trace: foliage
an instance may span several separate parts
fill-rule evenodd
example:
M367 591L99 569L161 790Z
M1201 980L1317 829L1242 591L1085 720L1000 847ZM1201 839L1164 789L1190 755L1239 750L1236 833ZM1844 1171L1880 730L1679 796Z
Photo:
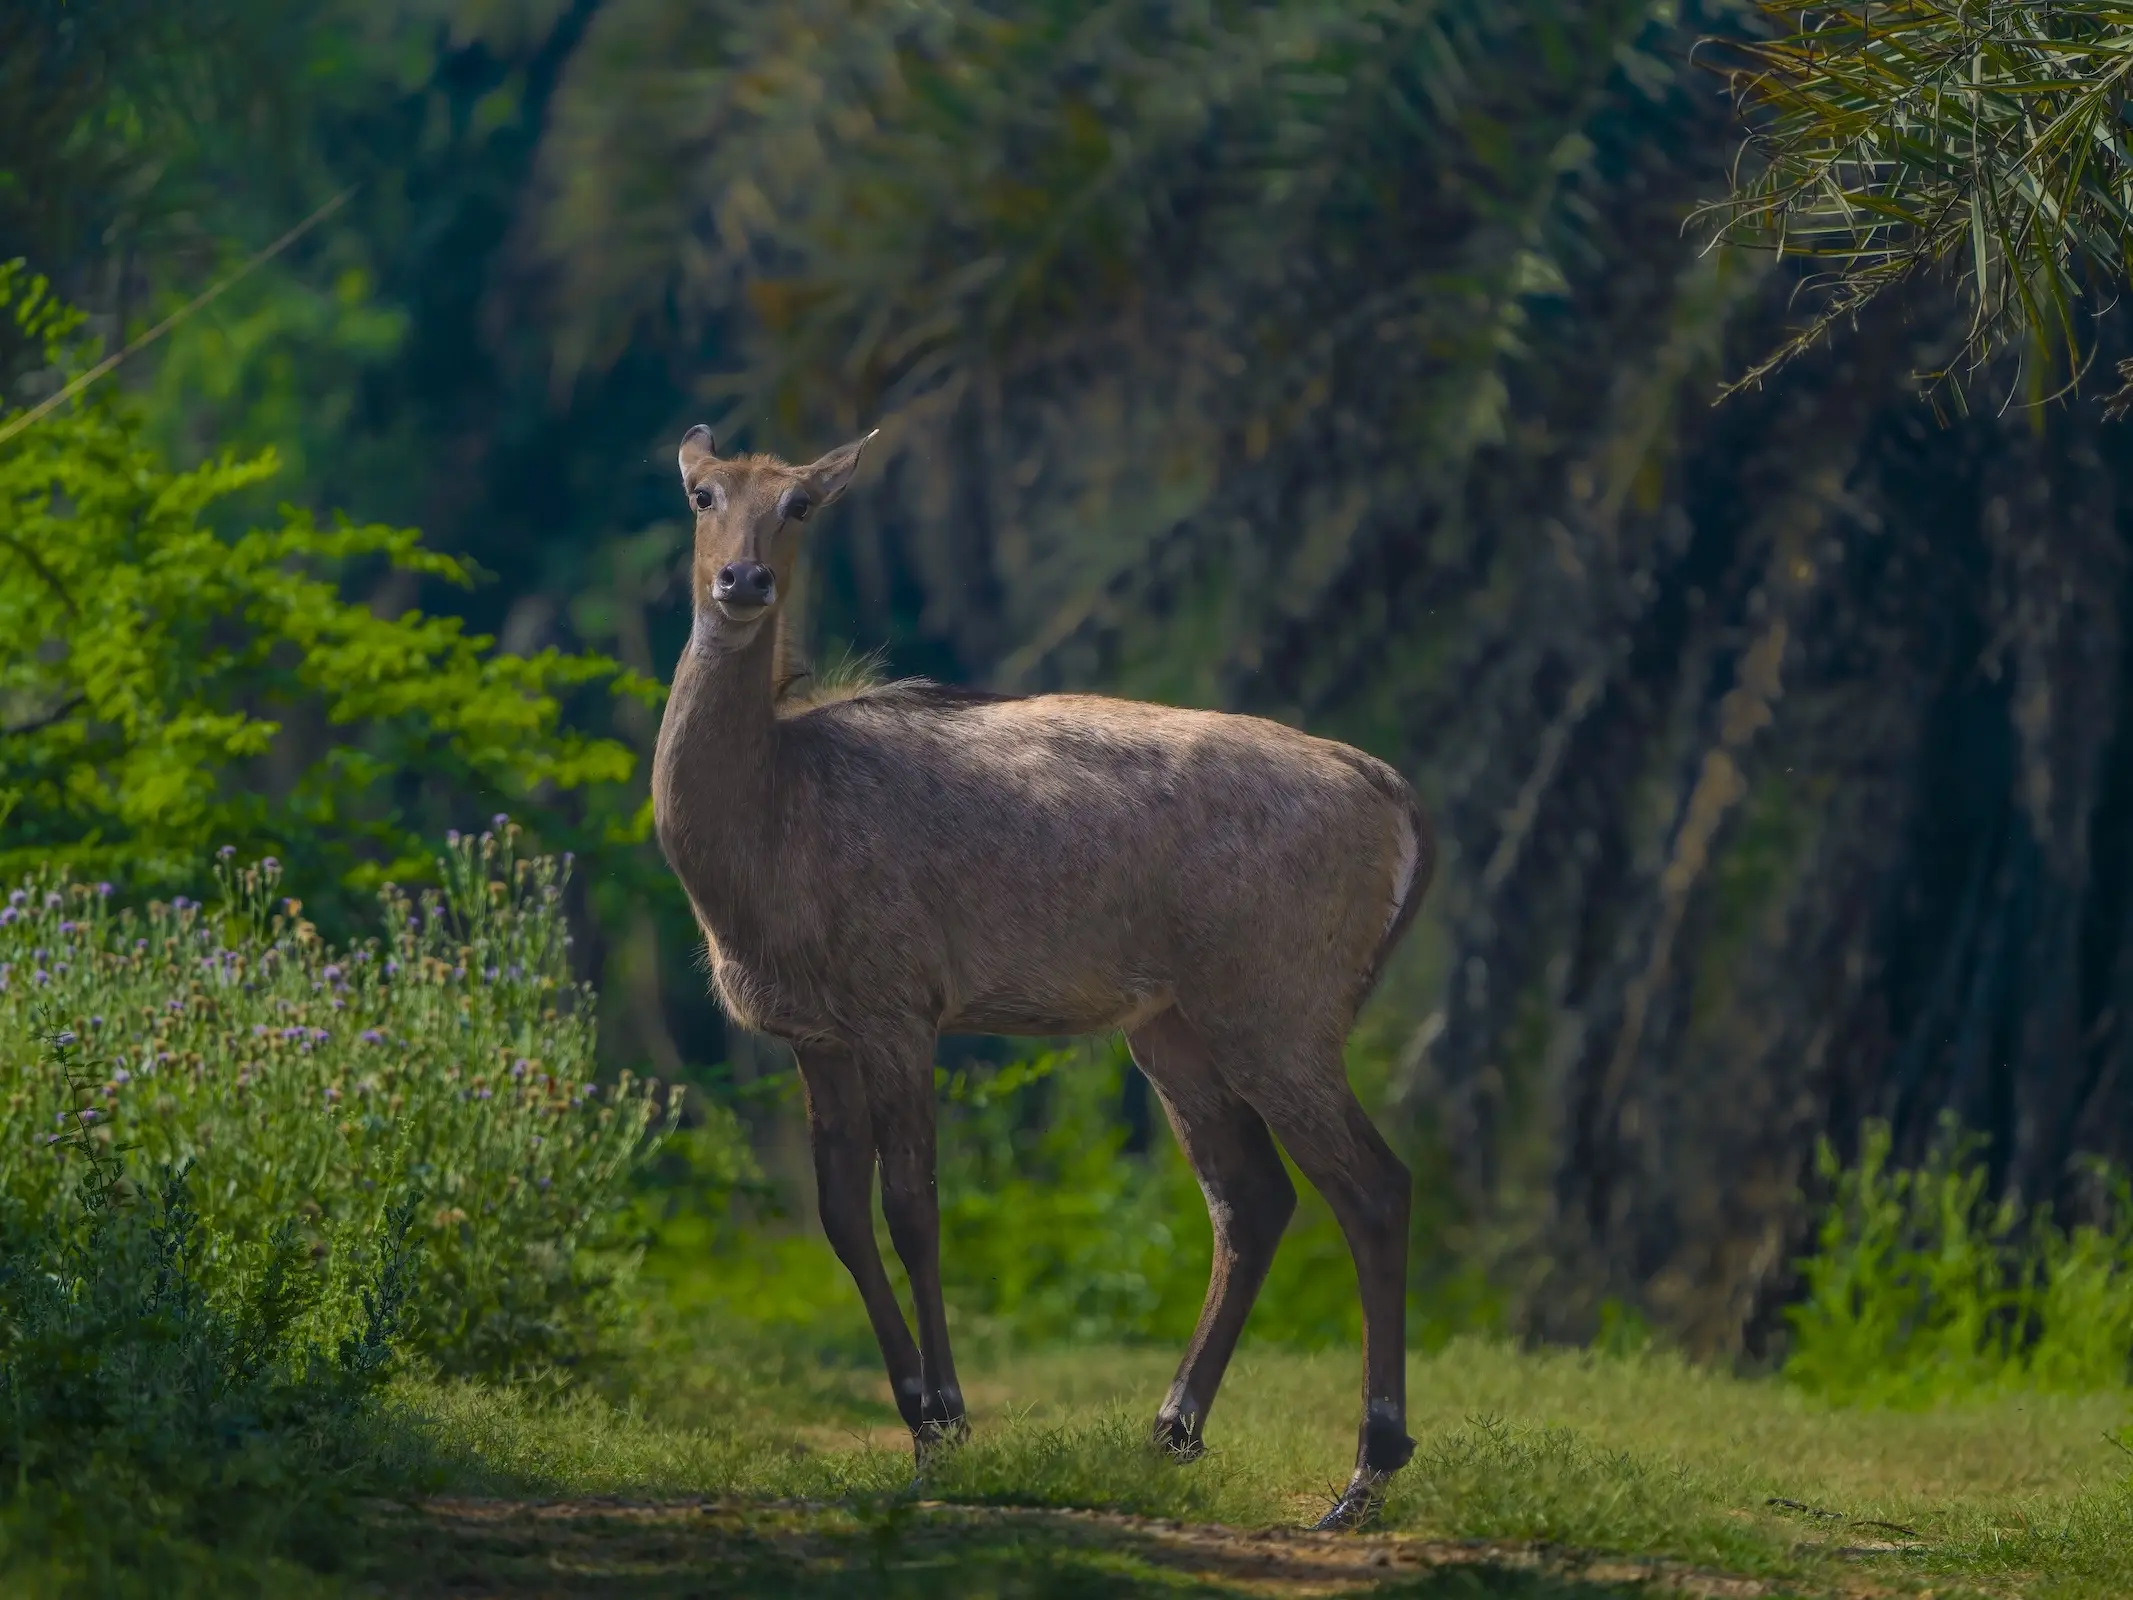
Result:
M288 130L286 85L271 69L282 56L292 8L232 0L203 0L178 12L147 0L116 0L90 7L63 0L17 0L0 13L0 260L33 246L44 262L86 269L114 237L197 232L199 217L179 218L206 195L169 182L172 154L218 118L251 122L262 135Z
M1825 1140L1817 1164L1832 1197L1818 1230L1816 1252L1802 1264L1804 1295L1788 1312L1794 1339L1784 1370L1787 1380L1829 1399L1913 1405L2004 1389L2041 1389L2077 1393L2119 1388L2133 1378L2133 1187L2123 1177L2107 1181L2107 1220L2062 1229L2043 1208L2027 1212L2012 1199L1991 1200L1979 1141L1947 1125L1929 1161L1914 1169L1891 1168L1889 1128L1869 1123L1856 1165L1843 1167Z
M1576 124L1615 70L1650 73L1639 47L1662 8L1626 0L1520 5L1379 0L1195 6L954 3L909 10L827 0L770 9L625 0L595 17L559 89L527 232L553 273L538 312L557 326L563 376L601 371L646 339L716 338L722 357L698 401L775 449L880 423L878 511L845 539L883 544L853 556L839 625L872 643L907 571L930 600L922 621L969 668L1029 684L1092 676L1092 646L1141 620L1147 590L1176 584L1214 610L1217 632L1134 628L1131 646L1166 695L1218 700L1273 612L1302 610L1333 580L1356 537L1500 425L1499 361L1518 350L1533 302L1553 297L1586 225L1574 197L1596 155ZM975 521L998 603L965 606L944 598L971 555ZM1396 438L1399 468L1369 459L1367 443ZM1335 448L1355 472L1316 470Z
M1899 1150L1917 1150L1946 1106L2005 1141L1999 1183L2046 1193L2078 1151L2133 1156L2133 937L2127 454L2086 406L1933 423L1913 375L1957 370L1972 314L1934 273L1866 305L1857 329L1714 409L1719 383L1787 337L1804 262L1701 246L1697 207L1728 192L1742 132L1697 43L1753 20L1734 0L1325 0L1189 7L1005 1L920 7L428 0L355 8L285 5L307 42L275 69L305 113L286 142L223 115L135 169L160 201L190 183L193 244L126 220L98 237L89 303L133 327L360 179L346 211L174 335L152 393L157 433L197 449L282 444L290 499L413 523L504 581L442 602L512 641L587 640L651 676L686 635L671 440L702 413L788 454L885 420L880 466L811 540L806 601L820 645L887 643L892 671L1126 692L1257 712L1364 744L1408 773L1439 821L1442 877L1382 998L1384 1127L1442 1204L1417 1231L1526 1334L1584 1343L1613 1308L1721 1360L1773 1353L1787 1237L1819 1134L1849 1139L1861 1105L1887 1109ZM589 886L617 1043L667 1076L728 1055L670 879L646 852ZM810 1271L746 1279L850 1293L804 1236ZM2099 368L2129 353L2133 323L2093 323ZM614 730L646 749L652 719L621 701ZM766 1149L796 1132L765 1109Z
M627 1264L618 1211L627 1174L680 1111L670 1093L663 1118L653 1083L594 1084L592 996L570 977L561 899L566 865L516 857L513 824L494 832L456 840L440 861L444 891L384 890L385 936L338 949L322 940L297 901L278 899L279 863L219 868L224 898L212 908L180 897L140 912L114 909L108 890L50 875L26 881L0 910L0 1047L23 1056L47 1015L93 1051L94 1081L77 1085L47 1066L20 1072L0 1109L0 1190L33 1213L50 1205L63 1176L54 1129L76 1116L121 1148L135 1181L169 1164L189 1164L210 1244L201 1269L220 1292L241 1296L275 1279L293 1237L324 1286L295 1324L303 1337L330 1344L350 1331L350 1285L365 1269L363 1247L405 1196L418 1199L424 1283L405 1320L409 1348L452 1369L494 1371L585 1356L622 1312L615 1289Z
M597 656L507 655L451 617L384 617L342 594L343 574L382 566L463 586L472 570L423 546L413 531L345 524L323 529L306 513L285 508L281 525L225 540L200 520L213 502L273 474L272 452L173 473L140 444L138 418L104 389L46 419L0 450L0 818L8 833L0 868L9 878L49 861L150 886L181 884L211 848L226 842L286 856L307 881L367 887L428 868L409 809L431 785L461 796L523 800L623 781L634 761L622 746L560 727L560 696L586 683L649 696L657 690ZM77 320L39 280L11 267L0 272L0 299L58 372L73 372L82 358L68 337Z
M1910 0L1834 6L1814 0L1759 0L1777 35L1743 44L1742 94L1757 123L1749 144L1759 163L1724 207L1727 238L1829 262L1828 292L1810 320L1742 381L1758 380L1876 299L1935 265L1952 265L1972 316L1952 368L1975 368L2009 338L2026 338L2032 354L2031 391L2076 381L2092 354L2088 323L2133 276L2133 146L2123 112L2133 60L2133 9L2118 0ZM2133 402L2133 366L2127 387L2113 405Z
M306 1315L328 1291L290 1217L270 1232L260 1273L231 1292L212 1265L229 1238L202 1218L189 1168L165 1165L150 1186L126 1178L96 1119L81 1110L48 1148L64 1169L40 1205L11 1189L0 1228L0 1522L0 1564L12 1589L37 1581L103 1593L192 1589L206 1549L271 1558L292 1549L332 1565L333 1503L361 1455L359 1428L386 1376L414 1294L420 1241L411 1235L412 1200L342 1234L342 1334L327 1343L305 1335ZM86 1089L85 1063L69 1032L48 1039L40 1076Z

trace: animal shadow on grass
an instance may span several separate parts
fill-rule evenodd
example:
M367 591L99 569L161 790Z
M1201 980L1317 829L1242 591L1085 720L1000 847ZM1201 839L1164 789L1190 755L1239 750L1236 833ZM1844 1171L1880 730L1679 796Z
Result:
M834 1600L1008 1600L1100 1600L1131 1595L1230 1597L1347 1593L1405 1597L1409 1600L1613 1600L1650 1591L1638 1582L1599 1582L1490 1560L1484 1551L1426 1556L1393 1542L1231 1531L1128 1518L1010 1509L705 1501L655 1504L606 1499L549 1502L445 1499L385 1513L363 1588L403 1596L610 1596L633 1600L702 1595L805 1596Z

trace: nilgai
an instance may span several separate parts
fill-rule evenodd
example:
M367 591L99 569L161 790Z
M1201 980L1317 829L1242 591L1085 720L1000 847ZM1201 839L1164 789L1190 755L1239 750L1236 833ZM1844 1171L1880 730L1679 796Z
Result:
M1434 835L1408 784L1378 759L1265 720L1074 694L1008 698L907 681L809 705L782 698L779 608L805 522L846 491L866 438L798 467L764 455L721 457L700 424L679 445L682 485L694 514L693 629L675 671L652 766L657 835L706 936L711 981L732 1020L790 1044L802 1079L824 1230L862 1295L922 1468L933 1443L966 1431L939 1278L934 1051L942 1031L1053 1036L1123 1030L1204 1190L1214 1232L1213 1273L1200 1319L1154 1425L1158 1444L1188 1460L1295 1201L1275 1140L1328 1201L1354 1254L1364 1315L1364 1401L1355 1474L1321 1527L1357 1525L1414 1448L1405 1428L1404 1302L1411 1178L1351 1093L1342 1053L1351 1022L1431 881ZM871 1190L878 1165L883 1213L915 1300L915 1345L875 1244Z

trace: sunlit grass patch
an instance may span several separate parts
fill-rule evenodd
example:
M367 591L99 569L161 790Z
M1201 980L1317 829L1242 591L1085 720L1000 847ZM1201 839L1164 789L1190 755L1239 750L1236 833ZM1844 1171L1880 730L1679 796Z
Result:
M2133 1510L2126 1453L2110 1439L2133 1419L2123 1396L2006 1398L1915 1413L1840 1409L1770 1380L1738 1379L1663 1355L1604 1357L1465 1341L1411 1363L1416 1460L1395 1482L1380 1526L1407 1538L1545 1545L1627 1558L1661 1558L1758 1577L1790 1593L1850 1592L1869 1580L1886 1591L2099 1597L2133 1593ZM1171 1372L1170 1352L1111 1347L1062 1350L974 1364L965 1377L975 1424L968 1443L939 1453L916 1485L910 1449L877 1416L887 1410L878 1375L840 1367L791 1386L741 1344L699 1353L708 1372L619 1405L581 1393L547 1399L494 1387L403 1384L394 1406L403 1423L451 1445L444 1482L465 1492L525 1496L629 1495L894 1520L924 1503L1001 1508L1081 1508L1242 1528L1297 1528L1321 1509L1353 1461L1357 1376L1354 1355L1245 1348L1210 1420L1208 1457L1180 1468L1149 1448L1147 1424Z

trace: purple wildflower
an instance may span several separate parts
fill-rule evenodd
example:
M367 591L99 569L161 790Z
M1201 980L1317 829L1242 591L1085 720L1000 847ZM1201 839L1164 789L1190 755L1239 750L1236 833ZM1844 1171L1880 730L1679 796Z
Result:
M63 938L72 936L78 929L78 924L71 920L62 920L58 927L58 932Z
M446 842L449 847L457 847L461 839L459 831L455 829L448 829L446 835Z
M482 1100L487 1100L493 1098L493 1091L486 1086L477 1091L475 1098Z
M122 1085L130 1081L132 1075L122 1067L117 1067L112 1073L111 1080L114 1084Z
M343 975L341 966L335 964L329 964L322 970L322 976L326 982L331 983L339 982Z
M366 1028L358 1035L360 1042L375 1045L384 1043L384 1035L378 1030L374 1028Z
M506 828L510 820L507 814L499 812L492 817L492 827L500 832Z
M229 861L236 853L235 845L225 844L216 853L219 860Z
M0 910L0 927L4 927L18 920L20 913L15 907L10 906Z
M55 909L63 905L63 896L56 892L48 892L45 898L45 905L47 909Z
M108 898L114 891L114 887L109 881L100 881L96 886L96 892L100 898Z
M324 1096L328 1104L337 1103L341 1098L341 1092L337 1087L329 1085L324 1092Z
M62 1030L54 1036L54 1043L62 1047L71 1046L77 1042L77 1037L72 1030Z
M41 968L33 973L33 982L40 987L48 985L50 981L50 974Z
M279 873L280 865L277 858L269 856L262 860L261 866L264 871L270 874Z
M19 907L23 905L27 898L26 890L16 889L9 894L8 903L10 907Z

